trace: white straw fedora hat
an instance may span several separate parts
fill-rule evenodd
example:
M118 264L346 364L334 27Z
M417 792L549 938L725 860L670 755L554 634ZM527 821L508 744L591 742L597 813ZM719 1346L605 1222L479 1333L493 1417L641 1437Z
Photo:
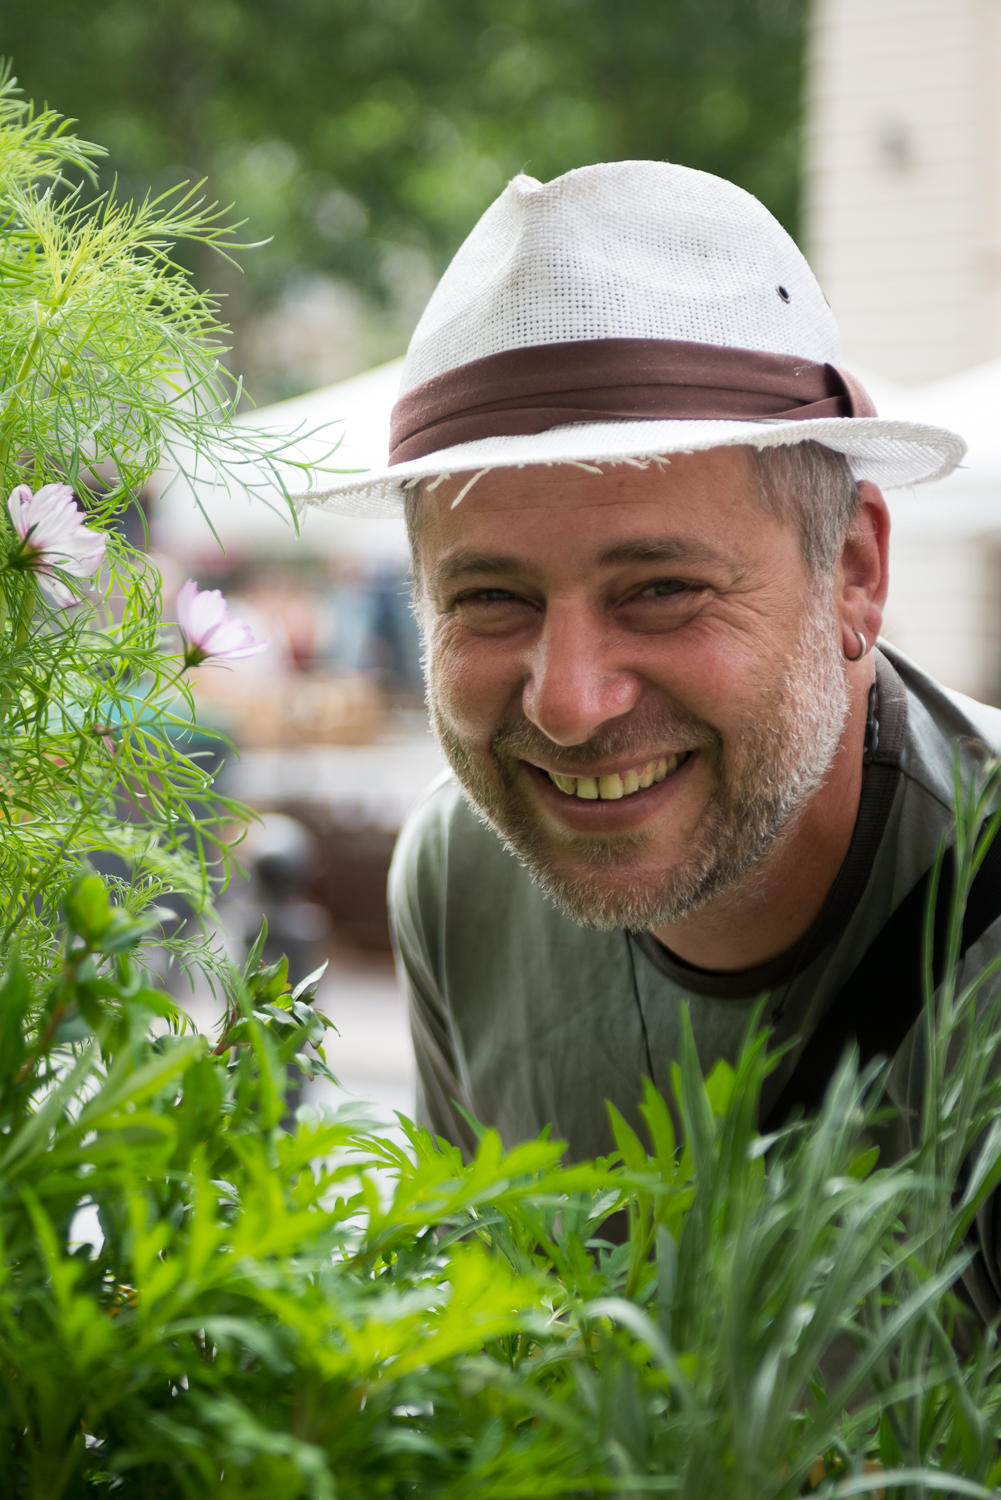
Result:
M398 514L406 487L424 477L463 473L473 478L500 466L629 461L737 444L765 447L813 439L848 456L854 476L893 488L949 474L966 452L963 439L938 427L880 419L861 384L841 368L838 327L815 278L795 243L757 199L724 179L663 162L628 161L578 168L546 184L519 174L484 214L447 268L412 337L392 419L390 465L380 471L344 475L302 498L325 509L357 514Z

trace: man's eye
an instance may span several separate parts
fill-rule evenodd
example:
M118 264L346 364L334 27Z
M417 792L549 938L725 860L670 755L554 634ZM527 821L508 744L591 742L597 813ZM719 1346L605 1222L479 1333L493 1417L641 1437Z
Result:
M461 595L456 601L457 605L502 602L508 602L517 599L517 595L510 591L498 588L487 588Z
M528 621L535 618L536 606L521 594L501 587L483 587L461 592L446 610L465 629L481 635L504 635L524 628Z
M644 598L659 597L665 597L688 590L692 586L682 581L681 580L659 580L646 586L636 597Z

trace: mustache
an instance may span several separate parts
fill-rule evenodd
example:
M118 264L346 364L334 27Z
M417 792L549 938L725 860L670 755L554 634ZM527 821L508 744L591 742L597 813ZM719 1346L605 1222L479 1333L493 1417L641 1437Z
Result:
M580 744L569 746L558 744L526 718L502 725L490 740L490 749L502 772L514 772L516 761L543 761L554 767L578 765L589 760L644 759L668 746L721 753L722 737L712 725L694 715L673 712L631 715L621 721L614 721Z

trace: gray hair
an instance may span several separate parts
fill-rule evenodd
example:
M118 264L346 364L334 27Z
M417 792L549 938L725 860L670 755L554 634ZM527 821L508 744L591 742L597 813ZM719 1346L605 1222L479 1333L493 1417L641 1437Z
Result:
M783 522L794 520L799 530L803 557L812 574L820 579L832 574L845 540L854 528L860 509L859 487L845 455L812 440L749 451L761 503L769 514Z
M803 557L811 573L818 578L831 576L844 542L857 521L860 504L859 488L845 455L812 440L759 449L747 447L760 501L765 511L781 522L795 521L800 534ZM404 491L405 520L414 564L415 581L419 581L419 505L423 482Z

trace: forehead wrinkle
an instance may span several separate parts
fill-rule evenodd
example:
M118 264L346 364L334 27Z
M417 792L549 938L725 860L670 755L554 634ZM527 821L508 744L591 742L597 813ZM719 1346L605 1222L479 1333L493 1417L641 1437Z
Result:
M691 562L708 564L733 563L733 555L709 545L689 538L668 537L659 539L643 538L621 541L602 551L598 560L601 565L610 567L631 563Z
M735 560L732 555L706 544L689 538L668 537L659 539L643 538L629 539L616 543L597 554L595 561L597 567L610 568L631 564L689 563L699 565L724 564L732 566ZM526 575L535 571L532 558L470 550L453 552L430 570L437 585L446 585L469 573L490 576Z

